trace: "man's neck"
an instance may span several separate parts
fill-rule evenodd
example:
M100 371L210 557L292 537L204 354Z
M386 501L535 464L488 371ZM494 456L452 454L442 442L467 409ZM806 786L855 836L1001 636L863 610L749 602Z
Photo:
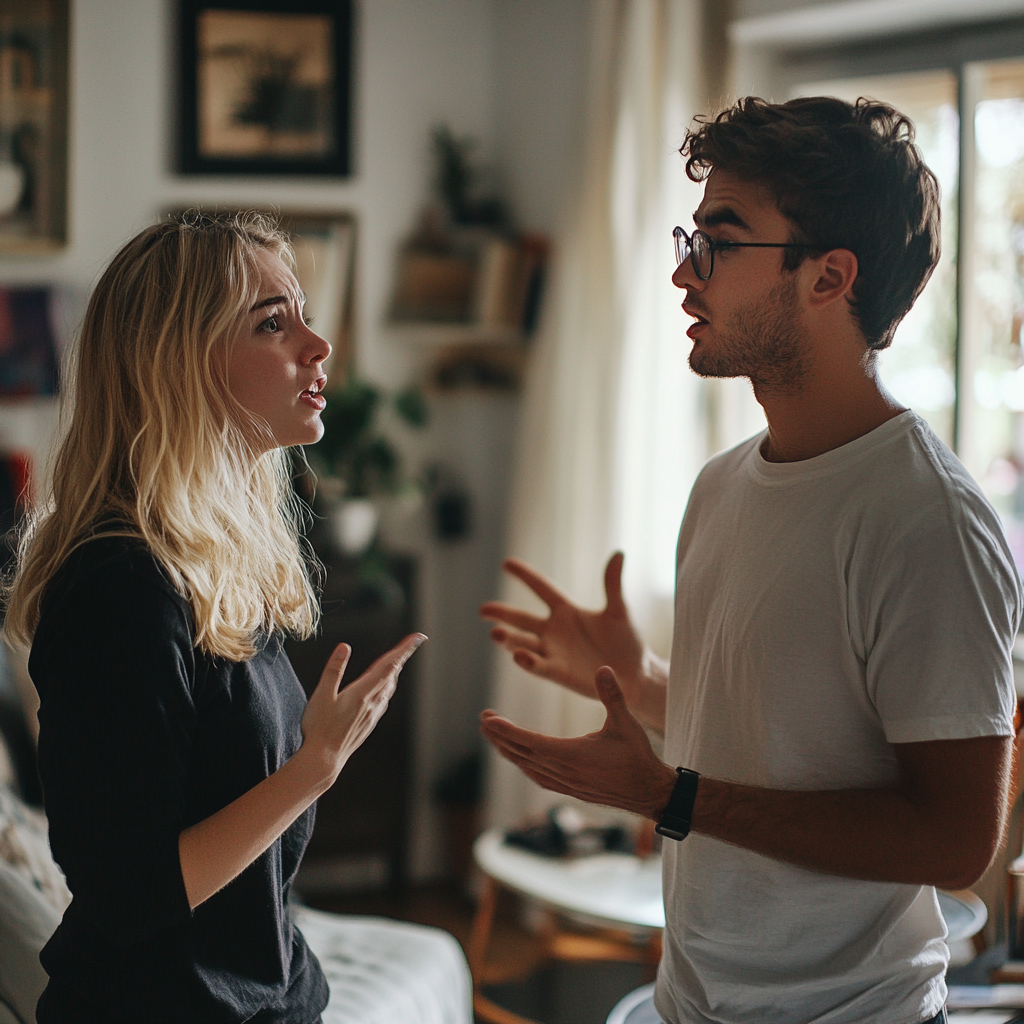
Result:
M809 459L842 446L872 431L906 410L887 393L878 380L874 359L870 355L859 361L814 367L797 388L790 392L767 390L754 383L755 396L762 406L769 424L769 433L761 449L762 456L770 462L794 462Z

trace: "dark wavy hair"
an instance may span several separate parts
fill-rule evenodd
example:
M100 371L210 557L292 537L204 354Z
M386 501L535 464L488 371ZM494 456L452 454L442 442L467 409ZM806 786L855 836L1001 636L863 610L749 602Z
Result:
M837 248L850 249L859 260L851 304L869 348L881 350L890 344L896 328L927 283L940 255L939 185L914 142L914 126L908 118L884 103L862 98L853 104L831 97L798 98L778 105L756 97L745 97L712 119L698 117L679 151L686 159L686 172L693 182L704 181L715 168L764 185L774 197L779 210L795 225L791 240L827 250ZM810 254L805 250L787 250L783 266L792 271Z

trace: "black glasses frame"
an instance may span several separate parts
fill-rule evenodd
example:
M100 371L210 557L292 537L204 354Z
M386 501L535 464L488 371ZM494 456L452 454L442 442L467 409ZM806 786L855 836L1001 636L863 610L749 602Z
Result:
M677 225L673 230L677 268L689 257L696 275L702 281L708 281L713 274L715 253L735 248L746 247L771 248L791 248L827 251L827 247L805 243L763 243L753 242L717 241L705 232L699 229L690 234ZM707 272L702 274L702 265L707 261Z

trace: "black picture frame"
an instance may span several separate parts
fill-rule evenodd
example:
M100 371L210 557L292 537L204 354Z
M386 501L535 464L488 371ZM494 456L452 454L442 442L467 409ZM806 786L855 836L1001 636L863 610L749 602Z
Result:
M352 172L351 117L354 0L179 0L179 171L188 174L298 176L349 176Z

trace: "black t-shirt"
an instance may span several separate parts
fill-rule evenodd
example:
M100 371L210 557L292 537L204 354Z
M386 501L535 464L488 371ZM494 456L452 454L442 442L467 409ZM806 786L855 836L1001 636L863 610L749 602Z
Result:
M180 868L177 840L181 831L215 813L278 769L299 748L305 696L278 638L272 636L250 661L235 663L208 656L195 647L191 611L141 541L101 537L77 548L48 586L28 665L40 697L39 761L53 854L65 873L74 899L40 958L51 980L37 1010L39 1024L101 1022L301 1024L317 1021L329 995L320 965L289 918L288 893L314 823L311 807L274 844L231 883L190 912Z

